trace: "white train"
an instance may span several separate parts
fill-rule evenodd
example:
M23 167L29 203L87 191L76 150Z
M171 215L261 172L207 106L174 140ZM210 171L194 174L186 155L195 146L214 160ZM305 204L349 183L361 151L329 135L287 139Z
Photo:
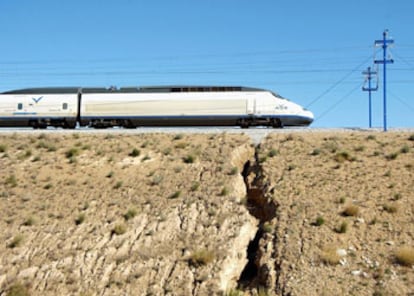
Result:
M166 87L95 88L41 88L23 89L4 92L0 94L0 127L23 127L44 128L50 126L68 128L74 128L78 125L96 128L104 128L118 126L129 128L144 126L239 126L244 128L261 125L279 128L285 126L307 126L313 122L313 114L302 107L276 94L264 89L241 87L215 87L172 86Z

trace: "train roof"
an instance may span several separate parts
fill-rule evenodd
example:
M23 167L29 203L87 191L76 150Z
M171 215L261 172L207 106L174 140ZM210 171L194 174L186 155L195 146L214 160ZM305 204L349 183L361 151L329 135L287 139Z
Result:
M83 93L166 93L189 92L238 92L247 92L268 91L263 89L257 88L237 86L157 86L135 87L126 87L118 88L113 86L108 88L96 87L56 87L34 88L30 88L7 91L1 94L71 94L80 92Z

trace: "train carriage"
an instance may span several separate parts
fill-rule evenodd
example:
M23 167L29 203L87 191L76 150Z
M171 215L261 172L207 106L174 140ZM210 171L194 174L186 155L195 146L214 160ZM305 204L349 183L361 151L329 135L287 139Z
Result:
M97 88L41 88L17 90L0 94L0 126L31 126L37 128L43 128L50 126L69 128L74 128L77 123L81 126L87 126L95 128L104 128L118 126L129 128L133 128L141 126L236 126L246 127L260 125L276 127L291 126L307 126L313 121L313 114L297 104L267 90L243 87L193 86L165 86L161 87Z

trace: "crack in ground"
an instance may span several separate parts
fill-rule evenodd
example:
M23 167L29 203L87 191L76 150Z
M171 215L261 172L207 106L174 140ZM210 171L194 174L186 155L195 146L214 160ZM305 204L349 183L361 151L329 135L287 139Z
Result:
M263 174L263 169L259 160L260 145L255 147L255 153L254 160L249 160L245 163L242 175L246 186L247 196L246 206L250 214L259 220L259 226L255 237L250 243L247 250L247 256L248 262L242 272L238 281L238 286L242 288L253 288L267 282L267 278L269 277L268 270L260 265L261 254L260 249L260 242L264 239L265 231L265 223L273 220L276 216L278 204L269 196L270 191L268 182L267 183Z

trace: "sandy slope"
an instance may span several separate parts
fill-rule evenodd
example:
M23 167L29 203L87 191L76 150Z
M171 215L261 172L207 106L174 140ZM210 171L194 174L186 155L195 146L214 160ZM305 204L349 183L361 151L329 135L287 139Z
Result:
M410 133L328 132L270 134L255 151L248 136L222 133L205 135L157 134L126 135L118 134L68 134L0 135L0 295L10 295L19 290L34 295L231 295L334 295L412 295L414 288L413 267L396 262L395 252L405 246L414 258L414 213L414 142ZM250 276L237 283L250 255ZM256 243L248 244L256 235Z

